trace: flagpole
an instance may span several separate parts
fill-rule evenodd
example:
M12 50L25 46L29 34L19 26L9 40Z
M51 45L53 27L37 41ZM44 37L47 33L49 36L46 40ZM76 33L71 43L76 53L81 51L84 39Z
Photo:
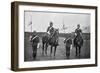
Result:
M31 33L32 31L32 23L31 25Z
M63 28L65 34L65 28L64 21L64 17L63 20Z
M32 15L31 17L31 33L32 31Z

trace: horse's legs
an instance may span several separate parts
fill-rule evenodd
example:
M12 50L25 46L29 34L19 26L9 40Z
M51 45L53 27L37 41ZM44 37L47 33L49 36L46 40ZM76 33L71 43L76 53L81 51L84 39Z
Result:
M56 47L55 45L54 52L54 57L56 53L56 51L57 45Z
M44 46L45 44L43 42L42 49L42 53L44 56Z
M76 57L78 53L78 47L76 45Z
M80 57L81 50L81 46L77 46L76 49L76 56L79 56Z
M79 46L79 55L80 57L81 50L81 46Z
M45 53L47 56L47 50L48 44L46 42L45 47Z
M50 56L52 53L52 48L53 48L51 44L51 49Z

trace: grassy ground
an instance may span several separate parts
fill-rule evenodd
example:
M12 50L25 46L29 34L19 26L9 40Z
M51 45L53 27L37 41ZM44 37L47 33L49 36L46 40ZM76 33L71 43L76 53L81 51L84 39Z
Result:
M40 43L41 45L39 49L38 47L37 53L37 57L35 61L51 60L66 60L66 53L65 46L63 42L64 39L66 39L62 36L59 37L59 46L58 46L56 51L56 55L54 58L53 54L54 54L53 52L51 57L50 54L50 46L48 47L47 52L48 54L47 55L43 55L42 52L42 45L41 40L42 42L41 38L41 34L40 37ZM84 44L81 50L81 54L80 58L76 57L75 55L75 51L76 51L75 47L72 47L71 52L70 50L71 54L69 59L83 59L90 58L90 44L89 35L88 34L84 34ZM29 36L30 34L29 33L25 33L25 37L24 48L24 61L34 61L32 57L32 46L30 41L29 40ZM65 35L68 36L69 36L69 34Z

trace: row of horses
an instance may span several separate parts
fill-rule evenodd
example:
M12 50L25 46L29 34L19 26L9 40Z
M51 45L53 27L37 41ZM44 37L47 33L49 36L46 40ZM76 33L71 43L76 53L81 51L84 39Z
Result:
M50 48L50 55L52 55L52 50L54 49L54 57L56 55L56 49L57 49L57 46L61 46L58 44L59 43L58 38L59 38L59 33L55 31L55 32L52 37L50 35L46 34L42 36L42 54L46 54L47 55L48 46L52 47ZM83 40L81 36L79 36L77 37L73 40L73 43L76 49L76 57L77 55L80 55L81 52L81 48L83 44ZM37 44L36 47L33 47L33 57L36 58L37 51L35 50L34 49L38 46ZM67 50L66 50L66 53L67 53ZM34 51L36 51L34 54ZM34 41L35 39L33 40ZM35 57L34 57L35 54ZM33 45L35 45L33 44ZM39 39L39 38L38 38ZM38 44L38 43L37 43ZM67 45L67 44L66 44Z

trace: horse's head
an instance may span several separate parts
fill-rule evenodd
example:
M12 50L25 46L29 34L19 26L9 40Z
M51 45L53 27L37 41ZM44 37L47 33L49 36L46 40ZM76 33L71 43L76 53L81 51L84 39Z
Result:
M75 40L76 45L82 46L83 44L83 38L81 36L77 36Z
M59 29L55 29L54 32L54 36L58 36L59 32Z
M49 37L48 33L44 33L42 36L42 42L45 43L48 41Z

